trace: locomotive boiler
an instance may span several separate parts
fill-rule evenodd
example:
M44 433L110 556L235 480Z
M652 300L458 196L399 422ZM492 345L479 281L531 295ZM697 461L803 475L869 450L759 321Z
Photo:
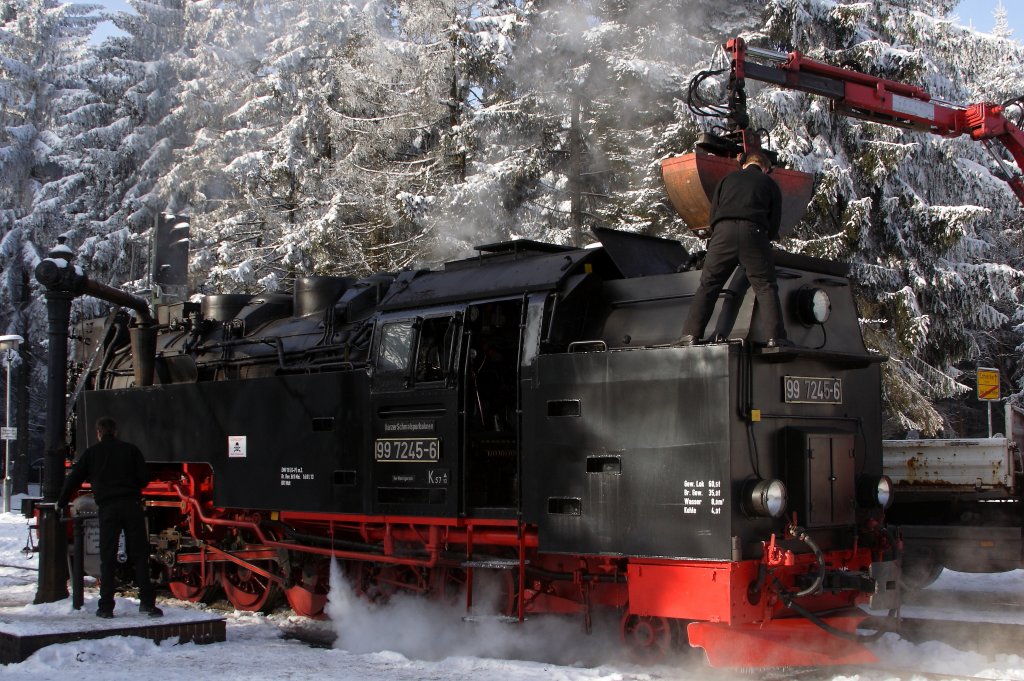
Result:
M132 327L123 312L81 324L78 358L86 388L77 399L77 450L92 443L91 425L100 415L116 418L122 437L142 448L155 476L145 493L155 577L178 599L201 601L220 589L239 610L267 609L281 594L299 615L320 616L326 603L330 559L338 559L353 587L372 599L398 592L464 599L467 608L480 608L480 579L498 584L497 612L519 621L542 612L579 616L587 626L598 613L616 613L625 642L655 655L684 640L705 650L712 665L766 666L847 663L874 659L861 642L862 606L885 610L899 607L897 550L883 523L890 485L882 473L879 355L865 349L845 266L811 257L776 253L779 287L792 347L769 347L758 333L758 307L741 268L720 295L705 345L674 346L701 273L681 242L598 228L594 247L579 249L529 241L490 244L436 271L405 271L362 278L299 278L292 294L222 295L156 307L154 324Z

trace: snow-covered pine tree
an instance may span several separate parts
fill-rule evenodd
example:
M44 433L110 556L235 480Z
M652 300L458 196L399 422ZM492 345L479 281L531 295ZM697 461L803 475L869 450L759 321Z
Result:
M335 196L350 203L337 238L341 239L356 271L405 268L423 261L434 247L425 215L440 190L458 175L459 162L442 138L456 120L458 105L453 98L457 46L451 37L465 16L473 13L479 4L457 0L411 0L366 4L355 16L348 50L336 73L338 87L333 109L338 163L334 181Z
M511 63L531 21L535 3L513 0L461 3L447 38L451 46L447 120L439 133L438 146L442 154L437 171L444 181L424 206L422 221L431 231L433 249L424 260L433 263L455 256L464 257L474 245L532 234L521 230L521 192L536 180L542 124L537 124L534 93L521 87L510 74Z
M53 0L14 0L0 3L0 75L5 85L0 91L0 226L0 328L3 333L17 333L24 338L15 372L18 384L15 401L23 407L16 421L26 436L21 439L12 472L16 491L23 489L28 472L26 451L40 449L39 429L28 429L27 414L43 416L46 365L36 361L46 343L46 313L33 276L34 267L55 241L56 236L74 228L74 217L64 210L63 198L74 190L77 158L62 156L66 141L88 128L90 108L96 103L76 69L85 51L86 41L98 19L93 5L63 4Z
M177 63L183 93L177 116L192 125L194 141L176 154L176 165L161 181L166 194L192 206L194 247L193 276L213 290L277 289L293 276L312 273L350 274L407 266L419 253L417 243L426 233L416 216L430 200L429 183L437 181L438 129L449 125L452 51L447 32L458 6L449 2L368 3L359 7L324 0L301 0L270 2L229 2L188 8L185 47Z
M263 70L263 59L273 31L283 28L271 2L226 2L222 3L186 3L179 48L169 58L178 81L179 95L170 115L182 129L187 142L174 151L172 165L160 176L159 193L167 198L169 212L191 212L192 266L198 284L231 290L256 290L258 280L269 273L268 264L279 260L274 246L281 241L276 216L269 217L263 207L277 200L263 188L259 197L247 194L245 188L259 182L260 159L269 154L270 139L281 126L280 108L272 93L274 78Z
M84 104L68 116L68 125L74 125L74 133L65 136L58 161L65 171L61 178L43 188L41 195L59 197L60 211L69 222L69 244L75 247L79 263L95 279L137 289L147 287L149 236L156 216L165 206L153 190L157 176L167 167L173 142L167 115L174 101L177 85L166 61L172 36L180 35L182 23L181 0L137 2L136 13L115 13L113 20L128 35L112 37L83 53L77 68L88 88ZM93 315L101 309L93 304Z
M676 114L691 66L707 45L689 32L699 24L698 2L677 1L668 3L607 1L508 3L504 10L509 19L499 25L516 29L477 42L507 46L499 79L471 89L477 96L460 130L467 153L466 178L436 207L438 216L450 215L462 244L520 236L563 243L587 244L590 226L601 224L649 232L682 229L670 216L659 175L659 157L693 144L697 130L690 119L681 124Z
M1013 34L1013 30L1009 24L1007 11L1001 0L999 0L993 13L994 19L994 26L992 31L992 35L998 38L1011 39Z
M0 69L5 85L1 93L0 127L0 196L3 200L1 217L5 234L18 226L32 230L49 228L54 234L63 231L58 223L63 217L48 198L39 196L39 191L48 182L64 174L54 159L65 138L86 126L84 111L94 102L76 70L88 37L99 18L91 13L96 7L89 5L60 3L53 0L14 0L0 3L0 54L3 58Z
M177 52L184 23L182 0L130 0L134 11L113 13L113 23L127 35L112 36L93 49L82 66L93 91L102 98L105 121L75 141L78 155L93 169L81 201L88 204L88 232L78 242L80 260L92 276L140 289L151 285L148 277L150 240L156 216L167 209L166 200L156 191L158 178L170 167L173 149L183 143L182 124L171 115L178 97L178 83L169 59Z
M266 288L290 287L292 276L306 274L344 274L359 268L350 264L360 258L351 256L345 247L345 223L351 198L335 190L337 146L335 128L339 126L332 110L340 87L335 71L349 46L349 34L353 20L353 9L348 3L316 1L279 3L274 30L262 59L263 84L258 98L250 102L238 116L259 121L269 135L267 146L255 155L235 163L235 179L251 205L262 205L268 221L279 221L281 238L274 246L280 259L265 274L262 283Z

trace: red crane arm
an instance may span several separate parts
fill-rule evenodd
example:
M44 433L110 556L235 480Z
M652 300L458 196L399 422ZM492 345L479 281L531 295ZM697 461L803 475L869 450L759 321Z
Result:
M933 99L927 91L919 87L816 61L796 51L785 53L749 47L742 38L733 38L724 46L732 61L732 77L741 89L744 78L748 78L826 97L832 101L834 109L852 117L917 130L948 137L966 135L985 144L999 165L1008 184L1020 201L1024 205L1024 179L1009 169L1000 157L992 152L990 145L993 140L1002 144L1011 155L1019 168L1024 169L1024 131L1005 117L1001 106L986 102L969 105L960 105ZM774 63L769 65L748 60L748 55Z

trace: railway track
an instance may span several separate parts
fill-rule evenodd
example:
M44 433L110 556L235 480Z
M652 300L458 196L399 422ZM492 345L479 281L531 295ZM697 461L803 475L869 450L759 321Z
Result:
M915 644L938 640L959 649L988 655L1002 653L1020 654L1020 642L1024 640L1024 625L956 620L952 621L918 618L902 618L899 636ZM832 681L837 678L850 677L865 681L992 681L993 677L955 674L880 664L860 666L851 665L823 667L751 670L741 676L759 681ZM283 638L294 640L315 648L331 648L337 635L329 623L314 620L300 621L281 623ZM736 670L707 668L701 672L701 678L711 681L736 681ZM208 606L214 610L233 611L233 607L225 601L218 601ZM663 677L656 671L649 677L653 679L676 677ZM870 629L870 619L864 627Z
M915 645L936 640L958 649L988 655L1001 654L1020 654L1021 643L1024 639L1024 625L965 621L947 621L917 618L904 618L898 635ZM994 677L986 677L930 671L907 667L883 665L850 666L842 666L751 670L750 676L758 681L831 681L837 677L851 676L864 681L942 681L986 679L990 681ZM332 628L320 622L306 624L293 622L285 628L284 638L293 639L314 647L332 647L336 636ZM735 670L707 668L705 678L709 681L735 681Z
M919 617L903 617L897 635L914 644L937 641L958 649L985 655L1006 654L1020 654L1024 633L1024 624L953 620ZM780 681L792 679L798 681L830 681L838 676L857 676L863 681L908 681L920 679L942 681L981 679L985 677L929 671L903 667L878 665L857 667L848 666L775 670L757 670L753 675L760 681ZM334 644L336 635L332 626L322 621L290 620L282 625L282 634L285 638L295 640L315 648L329 648ZM706 679L735 679L734 671L708 669ZM221 599L209 605L211 609L229 612L235 608ZM1002 604L1006 613L1015 610L1016 603ZM873 627L873 619L865 620L863 628L870 631Z
M902 618L900 634L903 638L914 643L922 643L928 641L939 641L961 650L976 652L987 655L1003 653L1012 653L1019 654L1024 640L1024 625L1019 624L914 618Z
M923 680L946 681L972 681L976 680L993 681L991 677L984 677L960 674L951 674L918 670L911 668L873 666L869 667L852 667L848 668L840 667L833 668L820 678L829 679L846 674L855 675L863 681L916 681ZM812 681L810 678L805 681Z
M17 584L21 583L25 584L35 582L37 579L38 568L29 566L22 566L4 563L0 563L0 580Z
M1015 612L1024 607L1024 593L1003 591L991 592L979 590L971 591L959 591L951 589L940 589L931 587L920 591L904 592L903 603L905 607L920 606L918 607L947 608L953 607L974 610L982 609L993 612Z

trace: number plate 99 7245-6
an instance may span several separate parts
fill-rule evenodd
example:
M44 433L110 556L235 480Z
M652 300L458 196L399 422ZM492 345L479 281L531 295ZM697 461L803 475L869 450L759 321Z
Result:
M842 388L842 379L831 377L783 376L783 394L785 402L792 403L842 404L843 399Z
M440 442L438 438L382 438L376 439L374 447L374 459L379 462L418 462L435 463L440 461Z

